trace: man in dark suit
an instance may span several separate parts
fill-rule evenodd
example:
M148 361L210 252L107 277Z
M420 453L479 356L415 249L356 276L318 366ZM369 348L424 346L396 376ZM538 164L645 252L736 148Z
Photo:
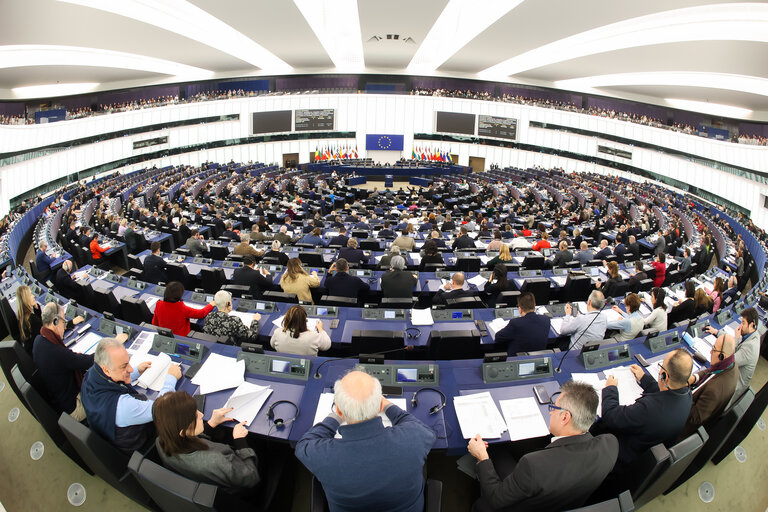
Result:
M81 246L86 249L88 249L92 238L92 234L90 226L86 226L81 229L82 234L79 241Z
M66 239L70 244L74 244L78 242L79 237L77 233L76 226L76 222L73 220L70 224L66 234Z
M636 238L634 235L630 235L628 239L629 243L625 255L625 260L635 260L639 259L640 255L640 251L639 244L636 240Z
M249 255L243 256L243 266L234 271L232 281L232 285L249 286L252 296L260 295L263 291L268 291L272 288L273 282L273 278L265 268L255 269L255 258Z
M233 241L240 241L239 235L233 231L233 226L231 222L227 222L225 226L226 228L224 232L220 236L224 238L227 238Z
M349 240L349 236L346 236L347 231L346 227L342 226L339 230L339 234L335 236L330 239L328 245L331 246L337 246L346 247Z
M613 253L616 255L619 261L623 262L625 258L626 252L627 254L627 249L626 245L624 245L623 241L623 237L620 233L616 237L614 249Z
M405 259L401 256L392 256L390 263L390 271L383 274L381 278L381 289L383 298L408 298L413 296L414 288L418 281L417 277L410 272L405 270L406 266Z
M44 240L40 242L39 247L36 253L35 261L40 280L40 281L45 282L50 276L52 272L51 266L55 259L56 258L50 256L46 253L48 246L47 242Z
M619 455L613 473L621 474L626 466L651 447L659 443L671 446L675 441L686 423L691 407L692 399L688 382L693 364L690 354L682 348L666 354L657 382L637 364L629 367L645 393L633 404L624 406L619 405L619 392L617 386L617 380L613 375L607 378L602 394L602 418L589 429L593 435L601 433L612 433L619 439Z
M71 276L73 265L71 260L65 260L62 265L57 271L54 278L54 283L59 292L66 297L81 303L81 286L74 281Z
M451 219L451 215L450 214L446 214L445 219L440 229L441 231L446 232L453 231L456 227L455 222Z
M152 283L156 284L160 282L168 282L167 274L166 273L168 269L166 261L160 256L160 252L161 244L155 240L150 246L151 254L144 259L143 265L144 269L143 276L143 280Z
M514 470L508 475L498 473L496 468L504 468L503 460L504 454L499 451L493 452L493 461L489 455L485 443L479 435L469 441L468 452L478 460L475 468L481 489L481 497L472 509L477 512L488 512L494 510L562 510L580 507L600 485L613 467L619 450L617 439L612 435L606 434L593 437L588 431L595 418L599 399L593 387L583 383L570 381L563 384L560 395L550 407L549 430L555 438L545 449L525 454L514 466Z
M553 267L564 267L566 263L567 263L573 260L573 254L568 248L568 243L565 241L561 241L558 246L559 250L555 255L551 263Z
M355 298L361 297L368 293L370 286L358 277L349 275L348 270L349 270L348 263L345 258L339 258L329 269L329 273L325 280L325 286L328 290L328 295Z
M551 321L549 316L536 314L535 296L529 292L524 292L518 298L518 305L520 312L520 317L510 319L507 325L496 333L495 342L499 347L506 345L508 355L513 356L519 352L526 352L546 349Z
M628 281L628 290L632 292L637 292L641 281L648 279L648 275L644 270L644 264L640 259L634 262L635 273Z
M221 217L221 213L217 213L215 217L212 222L216 227L217 228L217 232L222 232L222 233L226 230L226 226L224 222Z
M133 254L137 254L140 250L142 246L142 236L136 232L136 223L132 221L129 225L125 232L125 242L129 253Z
M605 260L607 257L612 255L611 249L609 245L608 240L604 239L600 241L600 250L594 255L594 259Z
M338 253L338 258L344 258L349 263L353 263L358 264L363 263L367 263L369 258L363 251L357 248L357 240L352 238L347 242L347 246L340 249Z
M389 221L385 221L383 225L383 227L378 233L378 237L381 238L395 238L395 232L390 228L390 224L391 225Z
M463 225L460 229L459 235L454 241L452 245L453 250L470 248L474 248L475 246L474 240L468 236L468 231Z
M464 289L465 280L465 276L463 272L455 272L452 276L451 281L440 287L440 288L435 294L432 300L432 304L434 305L447 304L448 299L453 299L472 296L473 292Z

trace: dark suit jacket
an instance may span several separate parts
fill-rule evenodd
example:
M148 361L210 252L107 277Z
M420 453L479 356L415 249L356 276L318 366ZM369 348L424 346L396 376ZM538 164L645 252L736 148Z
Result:
M553 267L557 267L562 266L567 263L573 260L573 254L570 250L566 249L567 250L557 252L554 257L552 264Z
M645 392L633 405L619 406L619 394L616 386L605 387L602 392L602 418L589 429L594 436L600 433L613 433L619 441L619 454L614 472L620 473L625 466L654 445L660 443L670 446L674 443L685 424L690 413L692 398L688 386L674 390L660 391L658 385L649 374L645 374L639 383Z
M77 302L81 302L81 288L63 268L59 268L55 274L54 283L59 292L67 298L76 300Z
M350 275L346 272L337 272L332 275L328 275L325 280L325 286L328 290L328 295L335 296L348 297L357 298L369 292L370 286L358 277Z
M629 291L633 292L637 292L640 282L649 278L645 272L639 272L630 278L628 282L628 287Z
M263 291L266 291L270 290L273 284L273 279L269 276L263 276L259 270L251 268L247 266L243 266L234 271L231 283L235 285L249 286L252 294L256 295Z
M397 270L384 273L381 279L381 289L383 298L403 298L412 297L417 280L412 273L406 270Z
M167 264L162 257L151 254L145 258L143 263L144 269L143 276L143 280L152 283L156 284L159 282L168 282L166 273L167 269Z
M704 425L708 431L710 424L721 416L734 394L740 375L737 365L735 364L719 374L710 377L706 382L693 389L692 404L689 416L684 428L680 434L681 439L695 432L699 425Z
M475 292L461 288L448 291L441 287L435 294L432 300L432 305L447 304L448 299L455 299L465 297L473 296Z
M235 232L230 230L225 230L220 236L220 237L227 238L234 241L240 241L240 237Z
M345 235L338 235L331 238L328 243L329 246L333 245L337 245L345 248L349 240L349 237Z
M368 261L369 257L365 255L361 249L357 249L349 247L343 247L339 249L338 258L342 258L346 259L350 263L363 263Z
M557 439L541 450L525 454L516 465L513 472L501 481L490 459L477 463L476 468L482 495L473 510L480 512L513 510L517 512L533 511L564 510L580 507L601 484L614 465L619 449L617 439L609 434L593 437L590 433Z
M508 355L513 356L519 352L526 352L546 349L551 321L550 317L544 315L540 315L532 312L518 318L510 319L508 325L496 333L495 342L500 348L505 345Z
M467 235L459 237L455 239L452 245L453 250L459 249L474 248L475 244L474 240Z
M625 254L625 259L627 259L626 255L630 255L635 259L639 258L640 252L639 244L640 243L637 242L630 244L627 246L627 250Z

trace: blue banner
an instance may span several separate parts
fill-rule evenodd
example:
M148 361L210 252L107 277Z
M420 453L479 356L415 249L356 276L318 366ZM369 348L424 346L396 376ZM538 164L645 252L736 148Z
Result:
M380 134L366 134L366 150L385 150L402 151L404 146L404 135Z

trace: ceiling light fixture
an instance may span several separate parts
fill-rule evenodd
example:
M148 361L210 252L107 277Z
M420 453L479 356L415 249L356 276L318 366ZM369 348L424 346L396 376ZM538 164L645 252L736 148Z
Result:
M410 73L428 73L437 69L457 52L490 26L520 4L524 0L450 0L432 27L413 57L407 68Z
M714 103L688 100L683 99L665 98L665 102L671 106L677 108L724 117L735 118L743 118L751 114L752 110L744 108Z
M692 41L722 41L726 40L768 42L768 3L735 3L707 5L661 12L622 21L597 28L544 45L499 63L478 73L482 78L503 78L529 70L590 55L643 46Z
M230 55L261 69L271 72L286 72L292 70L291 66L269 51L229 25L186 0L59 0L59 1L96 9L137 20L183 36Z
M365 67L360 23L357 0L294 0L294 2L315 34L336 68L347 71L361 70Z
M48 84L29 86L18 87L11 89L16 97L25 99L36 98L43 98L63 96L85 93L94 90L100 83L64 83L62 84Z

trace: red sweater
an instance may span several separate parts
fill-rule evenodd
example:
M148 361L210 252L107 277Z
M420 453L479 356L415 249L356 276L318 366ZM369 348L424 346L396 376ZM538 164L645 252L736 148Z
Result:
M102 255L108 249L100 247L95 237L90 243L90 250L94 259L101 259Z
M666 268L666 264L656 261L654 261L651 263L655 270L655 277L653 283L653 287L660 287L665 280Z
M203 318L213 309L213 305L207 304L203 309L192 308L185 305L182 301L176 302L166 302L160 299L156 304L154 315L152 320L152 324L160 327L171 329L175 335L183 336L187 336L191 329L189 319L192 318L198 319Z

